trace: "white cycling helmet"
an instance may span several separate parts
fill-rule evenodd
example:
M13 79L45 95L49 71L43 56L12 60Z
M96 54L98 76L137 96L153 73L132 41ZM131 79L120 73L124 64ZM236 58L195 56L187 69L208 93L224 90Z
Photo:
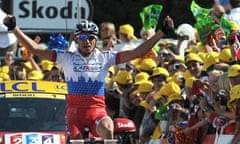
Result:
M74 33L74 35L77 35L84 32L91 33L97 35L98 35L99 31L99 29L97 25L93 22L91 21L85 20L76 25L76 29Z

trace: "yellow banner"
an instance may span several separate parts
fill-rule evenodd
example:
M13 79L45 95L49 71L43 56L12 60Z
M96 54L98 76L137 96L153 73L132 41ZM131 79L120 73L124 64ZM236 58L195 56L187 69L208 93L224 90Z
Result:
M43 93L63 94L67 94L67 84L62 82L41 81L2 81L4 82L0 82L0 93L41 93L45 94Z

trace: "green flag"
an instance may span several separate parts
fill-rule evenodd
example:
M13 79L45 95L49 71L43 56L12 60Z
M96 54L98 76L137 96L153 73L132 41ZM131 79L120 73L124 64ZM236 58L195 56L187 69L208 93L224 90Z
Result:
M226 36L228 36L229 35L231 30L239 30L240 28L240 27L236 22L229 20L224 16L222 16L220 20L221 24L222 27L224 31Z
M143 26L145 30L149 30L151 28L156 28L157 24L158 24L158 20L163 7L161 6L163 5L158 5L152 4L154 5L151 5L144 7L142 11L140 12L140 16Z
M155 113L154 118L156 120L163 120L164 118L163 114L168 112L168 105L166 104L161 106L160 106Z
M197 21L198 21L207 16L208 16L211 10L212 9L203 8L201 7L193 0L190 7L193 14Z
M206 44L206 41L211 34L216 30L221 27L217 24L215 22L212 18L211 16L206 16L205 18L198 21L197 22L194 26L197 30L200 40L203 44Z

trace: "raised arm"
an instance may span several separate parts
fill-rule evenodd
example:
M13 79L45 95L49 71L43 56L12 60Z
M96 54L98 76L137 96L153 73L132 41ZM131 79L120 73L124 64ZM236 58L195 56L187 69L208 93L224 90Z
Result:
M40 46L33 40L24 33L22 32L20 28L16 26L16 21L14 16L10 15L8 15L8 16L4 18L4 22L3 22L8 28L8 30L10 30L15 34L18 39L29 51L35 55L39 56L42 59L46 59L51 60L52 58L53 51L49 50L47 50L44 48L43 48Z
M173 32L174 26L173 21L168 15L165 19L163 26L161 29L162 30L157 31L155 35L148 40L143 43L139 46L133 50L128 51L124 51L120 52L119 57L119 61L117 62L122 63L127 62L133 59L144 56L148 51L152 49L155 44L164 36L164 34Z

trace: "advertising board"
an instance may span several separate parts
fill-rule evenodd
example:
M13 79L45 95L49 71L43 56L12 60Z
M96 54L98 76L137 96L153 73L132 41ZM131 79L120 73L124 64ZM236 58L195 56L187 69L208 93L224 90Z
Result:
M69 31L75 28L77 23L82 20L87 19L91 19L92 15L92 11L93 9L90 0L12 0L12 6L13 4L12 10L13 15L15 15L17 20L18 26L24 30L24 29L31 30L39 30L46 31L46 32L50 30L62 30Z

